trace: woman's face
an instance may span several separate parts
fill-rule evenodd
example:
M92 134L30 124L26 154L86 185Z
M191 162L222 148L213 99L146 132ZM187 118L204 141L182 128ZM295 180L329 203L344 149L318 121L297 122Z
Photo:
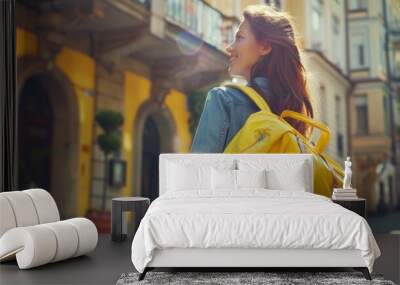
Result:
M230 61L228 70L231 76L235 75L244 77L248 82L250 79L250 72L253 65L257 62L260 57L269 53L271 49L270 45L262 45L257 42L253 33L251 30L249 22L246 19L240 23L238 30L235 36L235 39L226 49L229 55Z

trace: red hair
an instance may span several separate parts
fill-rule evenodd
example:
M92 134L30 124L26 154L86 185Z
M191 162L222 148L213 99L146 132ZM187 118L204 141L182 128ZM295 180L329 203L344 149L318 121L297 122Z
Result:
M306 87L306 82L305 69L301 62L299 50L297 46L294 34L294 29L291 23L290 16L286 13L275 10L268 5L248 5L243 12L244 19L248 21L257 41L263 44L268 43L272 49L268 54L262 57L252 68L250 78L250 85L262 94L264 93L251 81L256 77L262 76L267 78L272 95L268 101L265 95L263 96L274 113L280 115L282 111L287 109L302 113L312 118L314 116L309 94ZM288 119L288 122L297 130L304 135L309 131L308 126L299 121Z

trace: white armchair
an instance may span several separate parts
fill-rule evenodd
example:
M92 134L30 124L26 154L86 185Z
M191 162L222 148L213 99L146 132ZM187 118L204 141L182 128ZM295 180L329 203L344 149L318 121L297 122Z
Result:
M46 191L42 189L28 189L30 190L5 192L0 193L0 262L10 260L16 258L18 265L20 269L26 269L83 255L95 249L98 239L98 233L94 224L89 220L85 218L75 218L61 221L56 203L50 194Z

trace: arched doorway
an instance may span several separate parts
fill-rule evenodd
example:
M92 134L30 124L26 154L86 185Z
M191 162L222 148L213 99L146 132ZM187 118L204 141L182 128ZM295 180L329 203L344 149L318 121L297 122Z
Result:
M142 192L144 197L149 197L151 201L158 197L159 192L158 181L158 177L159 173L158 168L158 164L160 151L160 134L157 125L151 115L146 120L144 126L143 134L142 163Z
M141 105L136 117L134 126L133 137L134 146L131 191L133 196L143 196L148 197L152 200L158 197L159 192L158 166L160 153L172 153L177 151L174 147L174 139L176 136L176 126L172 115L167 106L160 106L149 100Z
M62 71L56 67L49 68L45 62L37 58L27 58L18 58L18 82L17 87L18 101L18 157L17 161L18 169L17 183L19 191L31 187L38 187L49 191L55 200L62 219L70 218L77 215L78 188L79 150L79 111L78 98L71 83Z
M51 180L51 157L53 126L53 109L47 91L37 77L31 77L24 85L20 95L18 109L18 151L19 155L18 172L18 189L39 188L50 190Z

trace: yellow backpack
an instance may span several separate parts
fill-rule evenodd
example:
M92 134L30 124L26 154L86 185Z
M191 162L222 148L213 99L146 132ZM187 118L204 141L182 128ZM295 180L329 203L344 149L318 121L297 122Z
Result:
M330 132L327 126L300 113L289 110L284 110L280 116L273 113L264 99L252 88L248 86L230 83L223 85L238 89L248 96L261 110L254 113L249 116L244 125L235 135L224 150L224 153L311 153L313 157L314 183L314 193L331 197L333 187L342 187L344 172L341 166L327 155L323 153L329 142ZM284 119L289 117L303 122L321 131L319 138L315 145L311 141L300 133Z

